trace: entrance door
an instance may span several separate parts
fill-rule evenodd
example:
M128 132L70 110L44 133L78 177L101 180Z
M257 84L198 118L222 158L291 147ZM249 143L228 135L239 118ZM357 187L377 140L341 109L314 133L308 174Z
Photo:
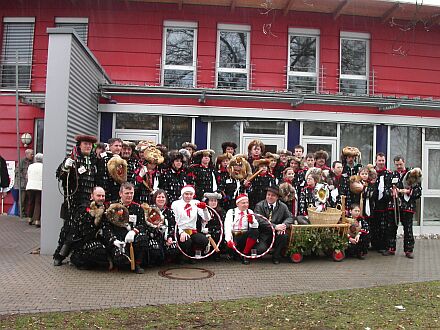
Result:
M115 137L121 138L122 140L135 141L145 141L149 140L155 142L155 143L159 143L159 133L155 132L150 132L142 130L136 131L138 130L115 130Z
M308 153L314 153L319 150L323 150L327 152L329 156L329 158L326 163L327 166L331 167L332 162L337 159L337 138L320 138L302 137L302 144L304 147L304 157Z
M423 191L423 221L424 225L440 225L440 177L438 171L440 167L440 143L433 143L425 142L423 157L423 163L424 171L422 187Z
M261 141L265 144L265 152L267 152L276 153L278 149L279 150L285 148L286 142L285 137L283 136L271 136L253 135L249 135L247 134L243 136L241 151L242 149L242 153L246 154L248 153L248 149L247 149L250 142L256 139L260 140Z

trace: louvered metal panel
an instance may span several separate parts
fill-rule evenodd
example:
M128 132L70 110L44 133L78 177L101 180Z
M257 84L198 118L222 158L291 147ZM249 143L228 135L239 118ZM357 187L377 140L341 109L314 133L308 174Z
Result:
M70 75L68 97L67 132L67 151L69 151L75 143L74 137L78 134L88 134L97 135L98 131L98 90L99 84L103 82L104 78L101 72L84 51L77 39L73 38L72 44L70 68Z

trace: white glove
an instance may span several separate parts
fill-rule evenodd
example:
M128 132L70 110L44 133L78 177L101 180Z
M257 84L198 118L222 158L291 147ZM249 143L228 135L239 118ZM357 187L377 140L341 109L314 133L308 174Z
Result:
M132 243L134 242L134 238L136 234L137 233L133 230L131 230L126 234L125 239L125 243Z
M116 239L113 243L113 245L117 247L118 248L125 247L125 242L123 242L119 240Z
M140 177L144 177L148 171L147 167L145 166L143 166L140 171L139 174Z
M65 161L64 166L65 169L68 169L73 166L73 165L75 161L73 159L69 158L68 157Z

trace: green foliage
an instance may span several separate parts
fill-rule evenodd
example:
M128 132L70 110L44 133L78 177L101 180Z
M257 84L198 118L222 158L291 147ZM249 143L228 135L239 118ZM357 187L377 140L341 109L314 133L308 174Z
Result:
M294 235L294 239L288 251L289 254L300 253L304 255L328 253L335 251L344 251L348 244L348 240L345 235L341 235L339 231L335 231L334 228L296 228L296 231Z

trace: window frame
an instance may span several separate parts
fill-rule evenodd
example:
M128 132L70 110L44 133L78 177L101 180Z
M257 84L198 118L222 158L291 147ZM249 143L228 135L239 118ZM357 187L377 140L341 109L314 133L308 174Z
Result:
M82 40L86 46L88 43L89 24L89 20L88 17L55 17L55 27L63 27L62 24L67 24L66 27L71 27L68 25L72 24L85 25L86 27L86 31L85 40Z
M288 50L287 59L287 68L286 72L287 79L286 86L286 90L290 92L289 85L289 77L316 77L315 93L318 93L320 87L319 80L320 76L319 72L320 54L320 30L318 29L291 28L289 27L288 32L287 52ZM305 37L315 37L316 41L316 52L315 56L316 60L314 73L308 72L299 72L290 70L291 58L290 54L291 49L290 44L292 36Z
M215 75L215 88L222 89L227 89L218 86L218 77L219 73L223 72L228 73L237 73L246 74L246 86L245 91L250 89L250 41L251 25L233 24L225 24L219 23L217 26L217 41L216 52ZM230 68L220 68L220 36L221 32L241 32L246 34L246 69ZM233 90L237 89L239 90L242 88L232 88Z
M179 21L175 21L165 20L163 23L163 32L162 49L160 85L164 87L174 87L172 86L165 86L165 70L193 71L193 82L192 87L195 88L197 80L197 56L198 26L198 22ZM191 29L194 31L193 48L193 62L192 66L172 65L167 65L166 62L167 31L169 29Z
M339 78L338 89L340 93L347 93L341 90L341 80L351 80L366 81L366 88L365 93L359 95L368 95L370 87L369 81L370 67L370 45L371 37L370 33L352 32L341 31L339 41ZM342 40L349 40L364 41L366 44L366 48L365 75L342 74Z
M35 17L4 17L2 23L3 23L2 30L2 36L1 34L2 42L1 49L0 66L0 91L15 91L17 88L9 86L7 87L1 87L3 83L2 72L3 65L8 65L9 62L5 62L2 58L4 57L5 51L4 47L5 39L6 24L32 23L33 27L31 43L30 48L31 52L30 57L30 63L28 62L24 65L30 65L30 69L28 78L29 84L27 88L21 88L19 79L19 84L18 91L23 92L31 92L32 80L33 58L34 50L35 28L35 24L36 20ZM15 61L13 64L15 65Z

